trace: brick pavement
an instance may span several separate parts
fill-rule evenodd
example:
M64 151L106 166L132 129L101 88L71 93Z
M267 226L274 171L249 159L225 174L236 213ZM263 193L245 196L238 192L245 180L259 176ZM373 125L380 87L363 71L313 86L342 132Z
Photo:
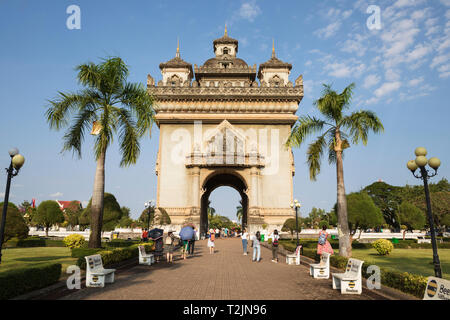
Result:
M61 299L126 300L176 300L180 299L185 300L272 300L279 299L284 300L315 299L331 300L364 299L372 300L374 296L369 296L363 288L363 295L341 295L339 291L332 289L331 280L324 280L312 279L306 266L287 265L281 255L279 264L271 262L271 250L261 247L262 260L258 263L251 261L251 247L248 256L243 256L241 240L234 239L217 239L216 244L216 254L210 255L205 240L196 242L196 255L183 261L176 255L174 265L169 265L164 261L151 266L135 266L116 275L115 283L107 285L103 288L84 288Z

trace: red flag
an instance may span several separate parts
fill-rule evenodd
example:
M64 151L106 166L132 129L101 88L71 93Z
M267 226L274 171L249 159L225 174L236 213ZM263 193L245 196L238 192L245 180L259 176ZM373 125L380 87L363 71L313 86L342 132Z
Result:
M35 198L32 198L32 207L35 208Z

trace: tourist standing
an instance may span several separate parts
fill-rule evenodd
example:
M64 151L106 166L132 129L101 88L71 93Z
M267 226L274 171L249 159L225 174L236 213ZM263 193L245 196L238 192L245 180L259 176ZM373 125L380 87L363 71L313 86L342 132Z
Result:
M273 257L272 262L278 263L278 254L279 236L278 232L276 229L273 231L272 240L272 253Z
M323 252L327 252L328 253L333 254L334 252L329 241L327 240L328 234L326 231L327 227L328 226L324 225L319 233L318 243L317 248L317 254L321 256Z
M247 249L248 244L249 236L246 229L244 229L242 234L241 236L243 248L243 255L247 255L248 252Z
M166 259L167 263L173 263L173 258L174 242L175 238L173 234L173 231L169 230L171 231L168 231L168 234L164 242L166 249Z
M196 229L194 228L193 236L191 240L189 242L189 253L190 255L194 255L194 247L196 239Z
M142 234L142 241L144 242L148 242L148 232L146 228L144 228Z
M252 261L256 261L259 262L260 260L260 244L261 236L259 231L257 231L255 235L253 235L251 240L252 240L253 253L253 257Z
M210 254L212 254L214 253L215 243L215 230L213 229L211 229L208 241L208 246L210 250Z

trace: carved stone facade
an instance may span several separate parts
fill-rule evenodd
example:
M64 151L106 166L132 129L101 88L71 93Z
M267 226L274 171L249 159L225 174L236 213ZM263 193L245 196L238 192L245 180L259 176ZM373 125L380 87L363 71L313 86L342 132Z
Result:
M181 60L178 47L176 57L160 65L162 77L157 86L149 74L147 81L148 93L155 98L156 121L160 129L159 149L155 171L158 176L157 197L157 206L165 209L171 218L173 227L179 229L186 221L198 224L202 233L208 229L207 212L211 192L221 186L231 186L241 194L244 212L243 222L253 232L266 223L269 229L280 228L286 219L296 215L290 207L293 196L292 177L295 171L292 151L284 145L297 118L295 114L303 97L303 80L301 76L293 84L289 79L291 65L276 58L274 47L271 60L260 65L258 72L256 66L248 66L244 60L236 57L238 50L238 41L229 37L226 30L224 36L213 41L215 57L207 60L201 67Z

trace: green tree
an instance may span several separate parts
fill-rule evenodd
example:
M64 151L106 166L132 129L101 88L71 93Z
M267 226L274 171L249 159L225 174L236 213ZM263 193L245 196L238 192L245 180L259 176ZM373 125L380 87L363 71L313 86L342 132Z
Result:
M369 228L380 226L384 223L383 216L380 209L376 206L370 196L363 192L347 194L348 216L349 229L351 230L352 240L358 229L360 232L359 237L363 231Z
M73 228L78 225L79 225L79 218L82 212L83 211L79 202L77 201L71 201L70 203L65 210L64 215L68 225L72 228Z
M405 239L405 234L407 230L421 229L425 227L424 226L426 221L424 212L411 203L405 201L401 203L398 209L398 216L401 224L407 227L403 232L403 239Z
M313 207L310 213L309 212L310 223L310 227L313 228L318 228L321 221L325 219L326 219L326 217L325 210Z
M64 222L64 216L62 211L59 205L56 201L52 200L48 200L40 203L37 209L36 214L34 218L35 222L36 223L45 227L45 233L48 238L48 234L49 228L58 223Z
M144 209L141 214L139 218L138 217L139 224L141 227L142 228L148 228L148 227L153 225L154 221L155 213L155 208L153 207L149 207L145 209ZM150 218L150 223L149 221Z
M121 208L114 195L108 193L104 193L104 205L102 217L103 219L102 224L102 231L111 231L115 229L119 222L122 217L122 212ZM85 221L93 217L92 212L92 202L93 200L92 197L82 215ZM92 227L92 221L89 221L89 223Z
M54 100L50 100L50 106L46 113L47 120L51 128L58 130L69 125L70 117L73 121L63 138L64 143L63 151L74 151L81 159L81 147L85 133L91 126L94 121L99 125L99 129L94 146L95 157L97 162L91 208L91 234L89 240L89 248L101 248L101 235L103 218L105 179L105 161L107 149L113 140L113 136L118 133L118 138L122 159L120 165L127 166L135 163L140 153L140 147L139 140L147 131L151 131L151 127L154 119L153 101L142 84L128 83L127 78L129 74L128 67L120 57L111 57L98 64L90 62L76 67L78 80L85 88L77 93L66 93L60 92Z
M339 94L332 90L330 85L324 85L323 96L313 103L324 117L324 120L309 116L301 116L296 124L293 128L290 136L287 142L287 146L294 147L299 147L310 135L320 132L320 136L313 142L309 146L307 152L307 160L309 167L310 179L315 180L320 171L321 163L321 158L325 148L328 150L328 159L330 164L336 164L337 180L337 211L339 236L339 255L347 257L351 257L351 245L350 232L348 224L348 217L343 169L343 153L346 148L350 147L350 142L357 145L361 140L365 146L368 140L368 135L370 131L376 133L384 131L383 125L374 112L370 111L362 110L354 112L348 115L344 115L344 110L349 108L355 85L353 82Z
M450 226L450 192L446 191L436 192L430 193L431 206L434 222L436 226L444 227L445 226ZM426 195L422 194L409 201L416 206L424 212L427 212L427 208L426 203L425 196Z
M236 207L236 216L239 223L240 221L242 225L243 214L244 212L242 204L242 200L240 200L240 205Z
M301 227L299 222L298 225L298 230L296 227L296 219L294 218L290 218L286 220L283 225L281 231L286 232L290 232L291 234L291 240L293 240L293 236L294 232L299 232L301 231Z
M394 228L398 228L400 226L397 215L397 210L402 201L402 188L390 185L384 182L377 182L365 187L362 191L367 193L372 199L377 207L381 210L386 223Z
M159 225L166 225L171 224L171 220L169 215L165 209L161 207L158 207L159 214L155 216L155 223Z
M6 216L6 220L3 243L5 243L9 240L14 237L21 238L26 238L28 235L29 229L24 219L16 205L10 202L9 201ZM3 210L4 202L0 202L0 212L4 211ZM2 216L0 214L0 224L2 220Z

